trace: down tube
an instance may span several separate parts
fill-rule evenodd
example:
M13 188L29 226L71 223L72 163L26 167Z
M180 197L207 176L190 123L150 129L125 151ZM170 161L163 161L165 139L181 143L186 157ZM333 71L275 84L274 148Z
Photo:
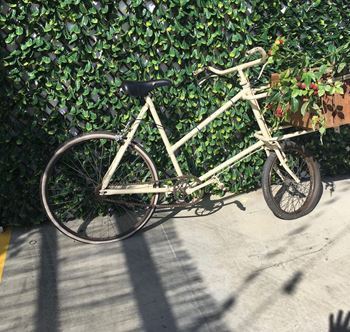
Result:
M218 166L199 177L200 181L204 181L208 179L212 176L219 172L227 167L243 158L249 154L255 151L264 145L264 141L259 141L239 153Z
M233 106L235 102L242 98L243 94L241 90L239 93L238 93L213 113L200 123L196 125L197 126L193 129L183 137L171 147L172 151L175 152L179 147L183 145L189 140L193 137L198 134L198 132L206 126L221 114L228 109Z

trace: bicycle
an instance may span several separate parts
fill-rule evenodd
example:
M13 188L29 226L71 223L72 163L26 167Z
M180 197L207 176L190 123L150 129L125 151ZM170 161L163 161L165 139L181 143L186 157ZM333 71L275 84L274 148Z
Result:
M156 208L165 204L158 204L160 195L171 196L175 203L166 206L181 206L195 204L202 196L204 187L213 184L221 185L218 174L258 151L265 150L267 155L262 174L262 185L263 195L269 207L276 216L283 219L296 219L308 214L315 208L322 194L322 186L319 168L313 157L288 139L311 132L304 130L300 130L279 136L273 136L260 109L258 100L267 96L267 86L252 88L245 72L248 68L264 64L267 58L266 52L259 46L247 52L248 56L259 52L260 58L223 70L208 66L194 73L204 72L219 76L237 73L240 80L241 90L234 96L176 142L171 145L158 115L150 95L153 90L172 84L167 80L156 80L144 82L123 81L121 88L128 96L144 98L145 102L135 120L124 135L107 132L95 132L80 135L69 140L58 148L47 165L41 179L40 190L42 203L48 217L58 229L66 235L76 240L87 243L104 243L125 239L139 230L148 222ZM257 142L202 175L198 177L183 173L174 152L221 114L230 108L240 99L248 101L260 129L255 135ZM148 111L151 113L175 170L177 177L172 179L160 179L154 163L139 143L133 139L138 127Z

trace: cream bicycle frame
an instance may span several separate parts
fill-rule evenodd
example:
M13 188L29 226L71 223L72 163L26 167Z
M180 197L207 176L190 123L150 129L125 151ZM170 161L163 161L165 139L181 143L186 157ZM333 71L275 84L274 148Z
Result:
M178 141L172 145L170 143L166 133L150 96L145 97L145 103L141 109L136 119L132 125L125 139L124 143L120 148L103 178L100 195L110 195L144 193L165 193L174 191L172 186L156 187L152 184L139 184L119 185L108 188L109 183L121 160L127 148L131 142L142 120L143 120L149 110L151 114L160 134L170 159L178 176L184 175L175 156L175 152L182 146L221 114L230 108L238 101L242 99L247 100L250 104L254 115L260 129L254 136L259 140L249 147L220 164L199 177L201 183L185 191L190 194L208 185L219 181L215 175L221 171L229 167L257 151L263 149L268 153L270 150L274 150L282 165L295 181L300 182L298 178L287 165L285 156L278 141L305 134L311 132L305 130L299 131L289 134L276 137L272 137L270 131L260 110L259 102L256 100L267 97L267 92L256 94L254 93L266 90L269 86L265 86L258 89L252 89L248 79L243 70L262 63L266 60L262 56L262 59L251 61L226 70L219 70L212 67L207 67L210 71L219 76L226 75L234 72L238 73L242 88L238 93L190 131ZM258 51L262 54L266 53L259 48L254 48L249 52L253 53Z

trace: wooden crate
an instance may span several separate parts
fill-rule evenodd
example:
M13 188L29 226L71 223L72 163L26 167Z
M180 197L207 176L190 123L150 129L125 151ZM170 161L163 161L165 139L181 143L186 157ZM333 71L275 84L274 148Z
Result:
M344 94L326 95L322 97L323 108L322 112L325 117L326 121L326 127L329 128L338 127L346 124L350 124L350 81L344 81ZM299 113L292 113L291 116L290 124L296 127L307 129L312 129L312 118L315 114L308 112L303 116ZM279 74L272 74L271 79L271 86L276 85L279 79Z

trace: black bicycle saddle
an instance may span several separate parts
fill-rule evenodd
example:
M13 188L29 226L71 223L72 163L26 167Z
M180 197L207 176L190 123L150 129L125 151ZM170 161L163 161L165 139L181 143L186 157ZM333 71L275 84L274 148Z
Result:
M160 87L173 85L171 81L166 79L161 79L161 80L139 81L123 81L121 85L121 89L127 94L131 96L138 97L144 97L146 96L153 90Z

